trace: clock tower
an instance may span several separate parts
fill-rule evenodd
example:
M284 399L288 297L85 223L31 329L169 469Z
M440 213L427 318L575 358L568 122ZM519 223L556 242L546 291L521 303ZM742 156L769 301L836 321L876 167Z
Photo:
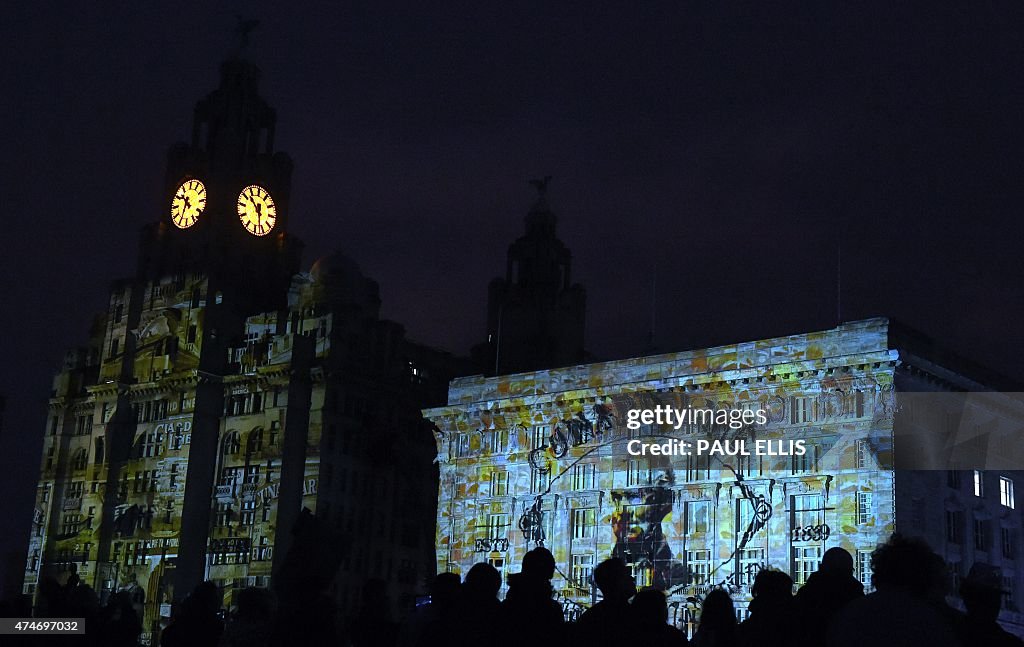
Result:
M144 232L140 271L148 281L164 275L199 271L209 277L211 285L236 308L267 311L283 308L291 276L298 270L301 245L288 231L292 162L286 153L275 151L276 112L258 94L260 71L254 64L237 56L222 63L220 86L195 105L191 140L174 145L169 151L164 194L164 215Z

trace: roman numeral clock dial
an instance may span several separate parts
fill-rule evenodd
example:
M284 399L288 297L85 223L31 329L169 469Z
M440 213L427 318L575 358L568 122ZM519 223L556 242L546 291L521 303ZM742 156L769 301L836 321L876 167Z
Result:
M179 228L184 229L191 227L197 222L206 205L207 199L206 189L202 182L196 179L190 179L185 181L178 187L173 196L170 211L173 224Z
M267 190L257 185L251 185L243 189L239 195L237 203L237 211L242 224L249 233L258 236L266 235L272 230L276 222L276 206L271 196Z

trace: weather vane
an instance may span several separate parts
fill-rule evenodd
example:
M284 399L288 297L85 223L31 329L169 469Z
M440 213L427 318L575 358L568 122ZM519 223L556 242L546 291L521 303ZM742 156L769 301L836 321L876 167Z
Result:
M235 15L237 23L236 28L236 32L239 38L239 51L245 50L249 43L249 34L260 24L260 20L256 19L244 19L239 15Z

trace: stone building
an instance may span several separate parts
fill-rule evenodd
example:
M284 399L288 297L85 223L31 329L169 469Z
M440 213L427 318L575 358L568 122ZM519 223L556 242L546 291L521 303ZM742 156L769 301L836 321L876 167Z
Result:
M572 251L556 236L557 218L548 203L546 193L551 177L530 182L538 189L538 197L524 219L525 231L508 249L505 277L493 278L488 289L486 340L472 349L474 361L488 375L512 373L576 364L585 360L584 340L586 296L584 286L572 282Z
M63 577L74 571L105 598L114 590L129 590L144 607L144 639L153 640L172 604L205 578L222 585L227 605L238 588L321 576L346 613L354 609L365 578L383 578L393 599L407 606L421 593L424 577L433 572L434 448L420 409L444 401L446 384L463 366L447 354L407 340L400 324L379 318L379 287L340 253L317 261L309 272L298 271L300 243L288 233L291 160L274 148L276 113L258 95L259 69L236 57L222 65L220 87L197 104L191 141L171 147L168 158L165 214L142 232L137 275L113 283L106 311L94 321L88 347L70 352L53 382L23 590L33 594L43 577ZM314 515L318 549L286 564L293 530L304 508Z
M1013 488L1023 473L942 469L953 464L917 465L912 451L905 471L899 460L901 417L913 416L897 397L904 391L954 393L984 389L911 334L884 318L846 323L832 330L684 352L494 377L464 377L451 382L447 405L423 412L434 423L441 474L438 496L436 552L438 569L464 573L476 562L487 561L506 574L518 571L524 552L540 544L552 550L557 564L554 586L568 618L579 614L599 597L590 580L595 565L609 556L621 557L631 568L638 587L653 586L669 592L672 622L692 631L703 594L716 585L730 589L743 617L753 576L763 567L787 570L799 586L817 568L825 549L840 545L854 557L857 577L870 587L870 553L895 530L924 535L951 565L950 598L954 603L957 580L975 560L1000 566L1007 591L1003 621L1021 631L1019 612L1021 512L1013 502ZM666 407L764 413L765 423L734 426L700 421L677 425L629 424L630 412ZM631 442L705 441L767 443L759 455L719 455L631 456ZM1001 402L985 411L1008 409L1020 419L1020 401ZM792 448L802 442L803 455Z

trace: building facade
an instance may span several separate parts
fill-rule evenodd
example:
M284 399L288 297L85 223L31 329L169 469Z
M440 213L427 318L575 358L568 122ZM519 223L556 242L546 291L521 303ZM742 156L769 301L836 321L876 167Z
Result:
M53 382L23 590L33 594L44 577L65 578L73 572L105 598L115 590L130 591L143 613L144 641L154 641L173 604L206 578L221 586L228 606L235 590L248 586L314 586L334 595L343 613L355 609L363 581L372 576L386 581L391 598L409 607L434 568L433 533L436 473L432 438L419 410L444 401L445 386L461 366L447 354L409 341L400 325L380 318L379 287L340 253L318 260L309 271L298 271L300 243L288 234L291 161L274 147L275 112L257 94L258 68L235 57L222 65L220 87L196 105L192 142L175 145L169 152L165 216L143 230L136 276L113 283L106 311L94 321L88 347L70 352Z
M744 616L754 575L765 567L786 570L800 586L817 567L825 550L838 545L854 556L857 578L870 587L870 553L893 532L922 533L962 576L975 560L1000 566L1008 592L1003 621L1020 629L1015 594L1020 585L1019 553L1021 514L1012 501L1012 487L1020 472L980 473L987 493L1000 487L1004 495L974 496L973 471L902 471L894 460L894 429L899 429L901 389L960 391L980 384L913 354L891 321L875 319L845 324L831 330L706 349L488 378L477 376L452 381L447 405L423 412L434 423L440 466L436 546L438 570L465 573L476 562L487 561L504 573L516 572L526 551L542 544L554 554L557 566L553 586L569 619L579 614L599 597L590 580L595 564L611 556L621 557L631 568L638 587L652 586L669 592L671 621L692 632L702 597L712 586L728 588ZM764 412L765 424L734 426L705 422L681 424L629 424L631 412L661 408ZM631 441L695 443L703 439L727 448L717 455L635 456L628 451ZM727 455L729 445L742 439L748 449L758 440L768 442L759 455ZM967 539L974 528L986 528L977 545ZM805 446L803 455L794 450L795 442Z

